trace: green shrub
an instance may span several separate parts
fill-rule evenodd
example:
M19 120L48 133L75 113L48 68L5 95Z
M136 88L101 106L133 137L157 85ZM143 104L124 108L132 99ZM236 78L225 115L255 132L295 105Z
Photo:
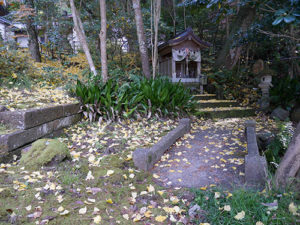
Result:
M178 116L182 114L193 112L195 108L195 104L189 91L181 83L174 84L167 78L160 77L156 79L152 79L148 80L143 77L135 76L131 76L130 81L120 84L114 79L109 79L106 85L98 81L87 84L84 84L78 80L76 88L76 94L79 98L82 104L82 109L85 116L88 117L90 121L94 121L99 118L102 118L108 120L114 120L122 118L130 118L134 113L150 117L154 115L162 116Z
M8 44L4 44L0 42L0 78L1 82L5 83L9 86L14 86L12 87L21 86L29 87L31 84L30 80L32 80L30 76L34 76L35 72L33 69L32 63L25 53L21 51L16 50L13 46L11 46Z
M208 75L210 83L216 87L216 89L222 90L226 99L236 99L243 103L243 105L255 104L259 98L257 90L259 79L251 74L247 69L241 68L239 72L228 70L219 70L213 73Z
M292 138L294 130L294 129L291 122L282 122L278 121L277 124L279 131L278 133L272 141L267 147L267 149L264 153L266 157L269 167L270 172L275 172L279 164L281 159L284 155Z
M288 77L274 79L273 83L273 87L271 88L270 93L271 103L273 107L281 106L286 109L290 111L295 106L297 102L300 103L300 81L297 79L291 79L291 78L287 76Z

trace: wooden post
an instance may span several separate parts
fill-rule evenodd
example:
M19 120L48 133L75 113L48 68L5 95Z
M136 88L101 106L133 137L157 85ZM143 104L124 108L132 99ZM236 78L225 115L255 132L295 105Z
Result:
M201 62L197 62L197 78L199 79L200 83L200 93L203 94L203 87L201 75Z
M173 58L172 56L172 82L175 82L176 78L176 62Z

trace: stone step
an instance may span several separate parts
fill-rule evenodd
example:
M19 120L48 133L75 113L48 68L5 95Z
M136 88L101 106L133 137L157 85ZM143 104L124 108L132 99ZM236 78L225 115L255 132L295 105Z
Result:
M196 94L198 95L194 95L194 98L197 100L207 100L216 99L216 94Z
M224 107L238 107L239 105L240 104L236 101L232 100L218 100L212 99L210 100L199 100L198 102L198 106L201 108L207 108Z
M218 108L203 108L199 109L199 113L198 116L206 118L236 118L245 117L256 116L255 111L253 108L235 107L222 107Z

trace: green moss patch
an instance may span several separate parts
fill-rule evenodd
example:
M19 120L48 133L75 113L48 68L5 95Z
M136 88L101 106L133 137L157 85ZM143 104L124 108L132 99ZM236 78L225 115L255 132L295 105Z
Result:
M20 165L22 165L30 169L30 168L35 169L45 166L51 165L63 161L64 159L71 158L69 151L66 145L57 140L51 139L40 139L33 143L31 148L29 151L22 155L22 157L20 161Z

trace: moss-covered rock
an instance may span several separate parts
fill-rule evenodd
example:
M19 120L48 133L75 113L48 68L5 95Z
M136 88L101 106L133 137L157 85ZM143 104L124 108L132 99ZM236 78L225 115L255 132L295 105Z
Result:
M71 159L70 153L66 145L57 140L53 139L40 139L33 143L31 149L27 152L23 154L20 161L20 165L24 166L29 169L37 169L43 166L52 166L59 163L64 160L67 159Z

